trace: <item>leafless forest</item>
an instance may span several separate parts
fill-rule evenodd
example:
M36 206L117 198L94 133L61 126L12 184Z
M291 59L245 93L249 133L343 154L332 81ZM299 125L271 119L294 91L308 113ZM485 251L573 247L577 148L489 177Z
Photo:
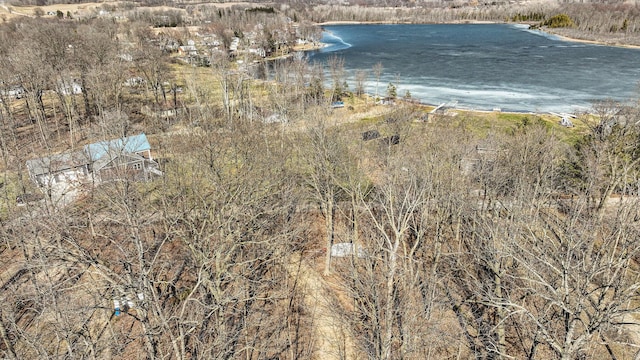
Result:
M337 20L431 22L478 20L541 21L557 13L569 14L581 35L634 37L638 30L638 8L627 4L421 4L405 2L351 6L299 2L224 6L182 3L156 8L123 3L56 11L54 3L14 3L0 29L0 240L0 357L10 359L510 359L632 359L640 357L640 202L640 108L636 104L598 103L569 130L544 115L448 113L428 114L431 108L414 103L384 83L385 106L363 92L362 84L380 77L382 66L355 75L356 89L345 88L344 64L336 57L323 68L295 55L294 48L317 45L319 29L314 22ZM145 132L163 175L141 182L130 176L134 169L123 163L114 181L63 179L61 169L48 162L51 182L36 184L26 160L68 153L96 141L121 138ZM288 56L286 60L265 62L263 58Z

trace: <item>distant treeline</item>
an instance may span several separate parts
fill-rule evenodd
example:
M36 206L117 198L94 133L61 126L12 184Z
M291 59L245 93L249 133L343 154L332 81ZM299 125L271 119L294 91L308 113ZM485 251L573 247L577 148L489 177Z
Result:
M245 14L271 14L280 13L294 19L315 22L342 21L415 23L438 23L471 21L524 22L539 26L557 29L564 35L591 40L631 44L640 44L640 7L619 2L596 2L580 3L572 2L514 5L502 0L467 1L463 0L441 1L428 2L424 1L382 0L362 0L351 2L347 5L338 5L324 1L288 1L280 0L264 6L247 7L237 4L225 10L216 9L220 19L228 9L239 10ZM201 11L191 11L207 6L200 2L178 2L154 0L142 0L111 5L107 2L102 6L132 9L138 6L173 6L187 11L188 18L177 13L166 16L147 16L146 21L159 27L198 23ZM72 0L12 0L11 5L49 5L59 3L80 3L84 1ZM268 3L261 1L253 1L257 4ZM136 14L137 19L146 14Z

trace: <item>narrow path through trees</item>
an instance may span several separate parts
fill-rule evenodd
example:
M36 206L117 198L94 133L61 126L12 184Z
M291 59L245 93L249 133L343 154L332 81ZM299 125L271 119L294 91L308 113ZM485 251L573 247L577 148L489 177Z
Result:
M297 277L297 282L305 294L304 302L308 315L312 320L314 343L314 358L323 360L344 359L356 359L355 352L354 340L350 331L335 309L332 299L334 298L323 277L298 254L294 254L289 263L285 265L290 277Z

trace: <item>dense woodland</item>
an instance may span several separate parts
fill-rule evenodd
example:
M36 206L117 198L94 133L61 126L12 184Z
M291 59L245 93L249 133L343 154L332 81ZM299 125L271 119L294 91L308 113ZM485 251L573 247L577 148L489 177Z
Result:
M308 63L301 55L269 63L267 80L256 78L249 53L229 51L235 38L249 39L279 55L289 52L297 39L318 40L318 29L311 21L361 19L383 10L322 5L302 11L301 4L274 11L202 8L192 12L177 10L188 27L159 25L135 9L124 18L50 16L13 18L0 25L0 141L2 176L0 180L0 357L9 359L46 358L245 359L510 359L631 359L639 354L640 237L640 106L600 101L570 129L543 115L449 113L427 114L432 108L397 98L392 86L380 83L380 94L363 94L363 82L379 79L384 67L347 75L338 57L324 65ZM87 143L146 132L164 175L146 183L124 177L116 181L78 184L62 196L32 183L25 168L25 160L75 149ZM173 48L198 38L197 32L215 37L220 45L207 53L200 41L196 43L208 61L193 63ZM637 8L620 7L621 13L611 12L608 26L628 17L624 32L636 33ZM561 5L576 23L586 22L576 14L590 14L594 25L602 14L588 5ZM332 245L342 243L357 249L342 257L331 257ZM384 91L393 106L374 102ZM343 86L349 76L355 77L356 89ZM114 310L114 299L124 304L119 315ZM330 103L342 100L346 107L331 109ZM83 88L79 93L68 90L74 83ZM443 14L466 10L441 8Z

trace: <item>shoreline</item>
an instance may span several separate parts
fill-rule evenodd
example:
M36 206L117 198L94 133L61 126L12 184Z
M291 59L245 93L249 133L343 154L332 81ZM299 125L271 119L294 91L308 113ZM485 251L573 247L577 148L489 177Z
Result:
M611 43L604 41L600 41L584 39L575 38L569 37L553 32L547 30L539 29L548 34L555 36L562 41L582 43L596 45L613 47L617 47L633 49L640 49L640 45L627 44L619 43Z
M336 21L327 21L314 24L319 26L330 25L395 25L408 25L412 24L417 25L427 25L450 24L523 24L530 25L527 23L517 23L494 21L472 20L456 20L449 22L429 22L421 23L411 22L389 21L347 21L338 20Z

